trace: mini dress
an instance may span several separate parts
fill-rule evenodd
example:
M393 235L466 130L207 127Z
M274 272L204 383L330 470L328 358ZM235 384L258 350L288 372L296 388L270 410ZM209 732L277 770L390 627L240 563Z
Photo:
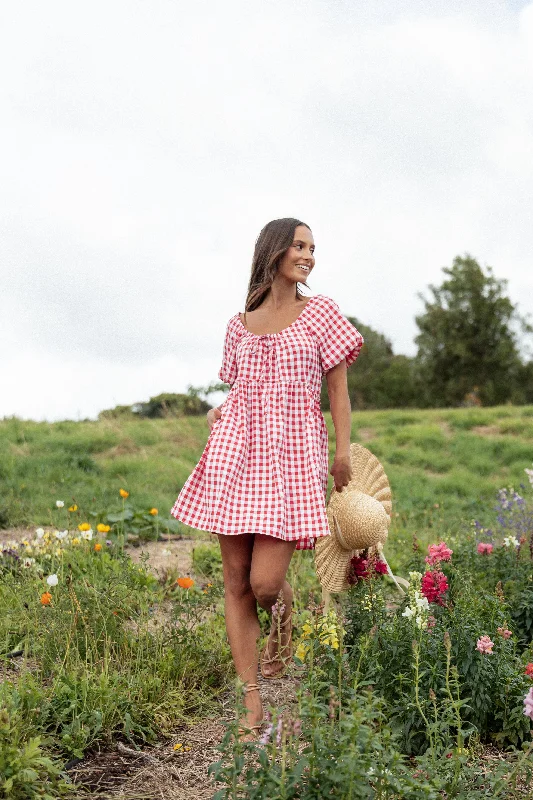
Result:
M328 433L320 405L321 384L324 374L344 358L348 367L356 360L363 344L363 336L342 314L335 300L321 294L311 296L295 321L278 333L258 335L248 331L237 313L227 323L219 378L231 388L221 408L221 416L213 424L201 458L185 483L170 512L175 518L194 528L218 534L264 534L288 541L296 541L296 549L313 549L317 537L330 534L326 511L326 496L329 468Z

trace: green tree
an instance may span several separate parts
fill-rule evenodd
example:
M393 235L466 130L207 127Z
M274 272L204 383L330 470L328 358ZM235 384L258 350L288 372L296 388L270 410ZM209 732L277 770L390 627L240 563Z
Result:
M418 392L413 360L403 355L394 355L391 342L387 337L353 317L346 317L363 335L365 342L354 368L348 371L348 392L353 410L368 408L393 408L417 404ZM323 410L329 410L329 401L326 381L322 386L321 404Z
M523 368L519 351L519 330L532 331L530 327L506 294L507 281L495 277L490 266L484 271L475 259L467 254L454 258L453 266L444 268L445 279L439 287L429 285L430 299L420 296L424 304L424 312L415 319L420 331L415 340L418 346L417 364L427 403L432 406L452 406L462 404L468 394L474 393L484 405L494 405L512 399L518 389Z

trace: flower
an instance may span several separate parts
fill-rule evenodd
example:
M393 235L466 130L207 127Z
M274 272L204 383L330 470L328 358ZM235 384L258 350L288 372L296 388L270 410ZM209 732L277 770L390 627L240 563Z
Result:
M438 544L432 544L428 546L428 556L426 556L425 560L429 565L433 566L437 564L441 561L450 561L453 552L443 541Z
M526 695L524 699L524 714L533 720L533 687L531 687L529 691Z
M488 636L484 635L478 639L476 645L476 649L481 653L487 653L491 654L494 643Z
M514 536L505 537L503 540L503 545L506 547L512 547L510 546L518 547L520 543L518 539L513 535Z
M387 564L384 561L380 560L376 560L373 565L375 572L382 575L387 574L388 572Z
M35 532L36 535L38 539L42 539L45 533L43 528L37 528Z
M347 581L350 585L354 585L361 579L365 579L369 577L368 568L368 560L364 559L360 556L353 556L350 561L349 567L348 568Z
M161 551L161 555L164 557L168 557L172 555L172 551L168 549L164 549Z
M433 615L429 615L427 621L427 628L428 630L432 630L435 626L437 621L435 617Z
M91 527L90 523L86 522L85 522L78 524L78 529L83 532L91 529Z
M176 583L181 587L179 588L188 589L195 585L193 584L195 583L193 579L189 577L181 577L176 580Z
M110 526L102 523L97 524L97 531L100 533L107 533L111 530Z
M63 530L65 531L55 531L54 536L59 540L63 540L67 538L68 534L68 530Z
M525 471L528 477L528 479L532 487L533 487L533 469L525 468L524 472Z
M173 746L173 750L176 751L177 751L183 748L183 744L181 743L177 743Z
M82 530L82 538L88 541L92 540L93 534L93 532L91 528L87 529Z
M56 507L59 508L63 508L64 506L64 501L60 500L57 500L56 503Z
M480 542L477 546L477 552L480 554L488 554L492 553L494 547L493 544Z
M68 508L69 513L70 512L74 512L78 510L78 506L75 504L74 504Z
M58 585L59 580L57 574L52 574L47 577L46 582L48 586L53 587Z
M52 595L48 590L41 595L40 600L41 605L48 605L51 603Z
M34 558L26 557L22 562L22 566L25 568L29 568L35 563L35 559Z
M158 515L158 509L156 508L151 508L149 512L149 514L153 516Z
M528 676L529 677L533 678L533 662L531 662L526 665L524 672L524 674Z
M102 545L100 542L96 542L94 546L94 551L98 552L102 549Z
M446 576L438 570L433 571L427 571L423 576L421 582L421 592L428 601L443 606L444 604L444 594L449 588Z
M503 637L505 639L509 639L512 635L512 631L509 630L504 627L498 627L497 629L497 633Z
M408 605L402 614L402 617L406 617L410 620L416 614L415 610L409 606Z
M72 545L78 545L80 544L80 540L78 537L74 537L71 541Z
M126 498L129 496L129 492L121 488L119 491L120 496L125 499Z

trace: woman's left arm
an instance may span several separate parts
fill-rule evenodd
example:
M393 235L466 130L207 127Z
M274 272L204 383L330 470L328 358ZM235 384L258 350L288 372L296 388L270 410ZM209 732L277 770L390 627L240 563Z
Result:
M336 450L334 460L330 472L333 477L337 491L342 491L343 487L347 485L351 477L350 448L351 422L351 408L347 383L347 368L345 358L326 373L326 377L330 408L336 436Z

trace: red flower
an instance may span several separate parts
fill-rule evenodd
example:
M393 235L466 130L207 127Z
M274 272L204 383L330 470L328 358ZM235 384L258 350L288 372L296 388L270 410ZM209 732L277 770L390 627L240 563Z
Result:
M531 662L527 664L525 668L525 675L526 675L533 678L533 662Z
M374 564L374 569L376 573L383 575L387 574L388 572L387 566L385 562L381 560L377 560Z
M427 598L428 602L444 605L443 595L449 589L446 576L441 572L437 570L435 571L427 571L423 576L421 582L421 593Z

